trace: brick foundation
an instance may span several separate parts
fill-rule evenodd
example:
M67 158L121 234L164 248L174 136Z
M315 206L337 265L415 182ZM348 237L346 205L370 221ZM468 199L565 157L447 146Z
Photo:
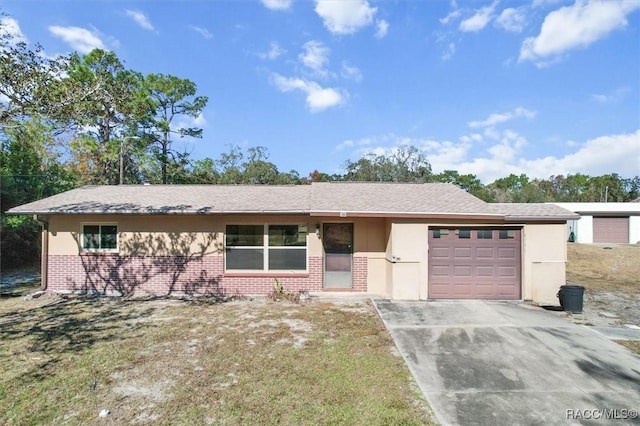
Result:
M48 259L48 289L52 291L65 291L109 293L113 292L122 294L143 293L154 295L181 294L208 295L265 295L273 290L274 278L278 280L285 290L292 291L305 290L311 292L322 291L323 282L322 269L322 257L310 257L308 272L300 274L224 274L224 260L222 256L169 257L165 256L124 256L108 253L89 253L78 255L51 255ZM363 292L367 291L367 257L353 257L353 292Z

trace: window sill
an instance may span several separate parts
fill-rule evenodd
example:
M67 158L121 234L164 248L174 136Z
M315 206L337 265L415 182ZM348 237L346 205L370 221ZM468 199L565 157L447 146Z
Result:
M274 278L284 278L288 277L303 278L308 278L310 274L306 271L296 272L281 272L261 271L259 272L224 272L223 277L239 277Z
M79 253L82 256L101 256L116 255L120 254L118 250L109 250L89 251L84 250Z

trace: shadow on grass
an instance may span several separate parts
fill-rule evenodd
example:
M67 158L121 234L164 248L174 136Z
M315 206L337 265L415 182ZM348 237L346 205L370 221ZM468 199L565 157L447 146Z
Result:
M45 378L56 366L59 362L70 355L79 354L99 344L122 341L124 339L134 339L162 325L154 322L151 318L161 305L146 303L169 298L157 297L148 297L143 299L113 298L81 296L74 297L45 295L56 298L48 303L40 298L40 306L25 309L15 308L4 309L0 319L0 362L6 366L12 362L11 358L37 360L29 363L22 376L29 379L38 380ZM180 303L215 304L221 303L228 299L202 297L195 300L185 300Z

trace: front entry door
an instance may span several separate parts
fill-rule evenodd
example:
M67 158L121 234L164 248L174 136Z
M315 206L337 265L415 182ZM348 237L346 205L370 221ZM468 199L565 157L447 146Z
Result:
M324 263L324 288L352 288L353 240L353 224L341 224L324 224L323 231Z

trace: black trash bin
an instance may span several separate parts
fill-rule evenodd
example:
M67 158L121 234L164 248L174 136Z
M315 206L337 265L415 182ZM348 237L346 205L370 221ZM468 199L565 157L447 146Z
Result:
M582 313L583 307L583 302L584 292L585 288L581 286L569 285L565 285L560 287L560 289L557 295L560 301L560 305L563 307L564 311L569 311L573 313Z

